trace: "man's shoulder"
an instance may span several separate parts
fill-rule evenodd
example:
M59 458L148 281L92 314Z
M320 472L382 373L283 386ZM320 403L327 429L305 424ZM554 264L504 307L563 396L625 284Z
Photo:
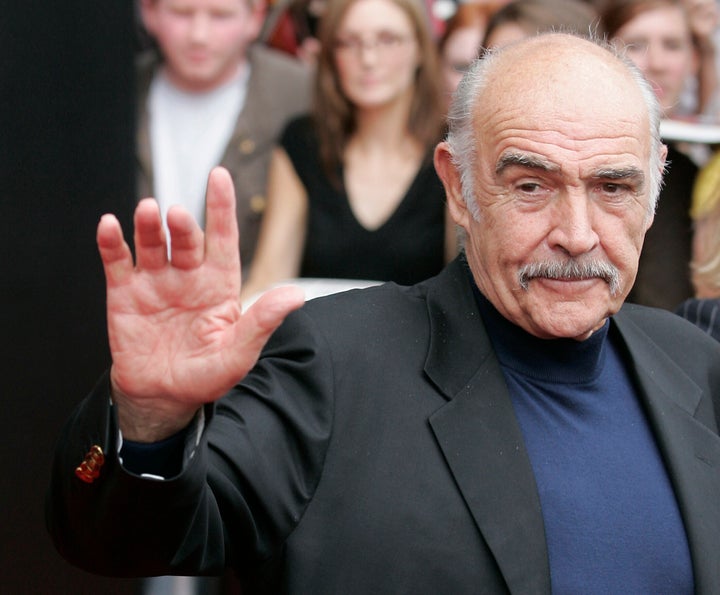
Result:
M342 335L355 336L367 334L378 335L416 333L429 325L429 313L433 308L430 297L433 292L448 290L447 282L442 274L412 286L405 286L390 282L363 288L335 293L309 300L298 314L309 320L311 324L324 333L338 337Z
M249 48L248 59L254 71L260 74L273 76L278 75L289 76L299 80L309 81L311 77L311 71L308 66L296 58L282 52L266 46L262 44L258 43Z
M348 314L353 318L361 317L366 321L370 319L381 319L397 315L400 311L419 307L424 308L427 284L420 284L412 286L404 286L391 282L387 282L378 285L339 292L309 300L306 304L305 309L309 315L325 318L333 313L343 316Z
M627 303L613 318L624 333L636 335L639 329L643 336L651 341L674 359L683 359L696 356L701 357L703 353L713 358L720 358L720 343L696 326L678 314L662 309Z
M634 321L636 324L653 326L657 325L675 327L675 326L686 327L688 323L682 317L668 310L628 302L623 305L621 309L615 316L617 318L626 318Z
M399 344L405 345L404 350L416 349L426 354L426 346L433 341L443 345L442 350L460 354L468 352L484 334L462 256L457 258L437 275L412 286L403 286L390 282L367 288L338 293L308 301L302 308L288 316L272 340L273 343L310 344L319 341L332 351L357 353L372 346L383 352Z
M261 44L256 44L249 50L248 57L251 69L246 102L246 108L252 115L252 124L257 127L268 127L274 140L287 119L295 115L306 112L310 104L312 89L312 78L310 69L298 60Z

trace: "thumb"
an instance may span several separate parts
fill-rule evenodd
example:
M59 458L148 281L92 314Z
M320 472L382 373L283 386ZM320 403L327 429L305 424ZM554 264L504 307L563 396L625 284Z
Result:
M282 323L287 316L293 311L300 308L304 302L304 293L301 288L294 286L284 286L267 291L244 313L243 317L247 323L245 328L249 330L249 336L245 336L245 344L249 353L259 353L271 335Z

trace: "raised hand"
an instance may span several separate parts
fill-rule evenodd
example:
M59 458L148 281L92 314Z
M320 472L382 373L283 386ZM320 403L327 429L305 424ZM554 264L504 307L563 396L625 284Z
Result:
M135 265L117 219L111 215L104 215L98 226L97 240L106 276L108 329L113 363L111 373L113 391L123 435L128 439L148 442L162 439L185 427L203 404L217 399L247 374L255 363L264 344L288 313L302 305L304 296L298 288L280 288L266 293L244 314L240 305L240 264L234 190L229 174L220 167L211 172L208 182L205 235L187 211L175 206L168 212L167 221L171 239L170 259L158 205L152 198L140 201L135 213L135 244L137 261Z

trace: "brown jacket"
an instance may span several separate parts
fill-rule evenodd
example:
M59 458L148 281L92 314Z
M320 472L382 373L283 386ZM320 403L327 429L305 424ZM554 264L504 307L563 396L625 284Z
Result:
M294 116L308 111L311 93L311 71L297 60L261 45L256 45L248 52L251 71L245 103L237 121L232 137L219 164L228 169L232 176L237 194L237 214L240 232L240 248L246 277L254 252L261 219L266 203L265 197L268 169L272 150L287 121ZM153 195L153 170L150 145L147 101L150 84L160 61L156 54L141 56L138 66L137 92L138 90L136 150L138 164L137 173L137 199Z

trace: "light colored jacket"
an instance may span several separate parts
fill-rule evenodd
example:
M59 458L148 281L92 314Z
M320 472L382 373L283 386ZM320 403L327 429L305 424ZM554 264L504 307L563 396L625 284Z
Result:
M237 196L237 214L240 233L240 247L243 264L243 273L246 277L255 249L261 219L265 209L267 176L272 151L287 121L295 116L308 111L311 97L311 70L296 59L258 44L248 51L251 70L245 103L236 123L235 129L219 164L227 168L232 176ZM153 168L149 134L148 93L153 76L160 63L158 56L154 53L141 56L138 65L137 89L138 93L136 146L137 164L137 200L153 195Z

